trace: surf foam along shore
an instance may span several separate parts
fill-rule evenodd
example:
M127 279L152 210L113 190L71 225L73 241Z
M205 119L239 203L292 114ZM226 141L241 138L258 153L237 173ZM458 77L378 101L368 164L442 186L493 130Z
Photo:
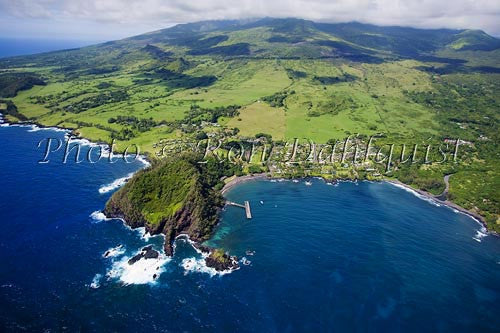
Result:
M109 220L105 215L105 214L100 211L95 211L91 213L89 217L94 221L92 222L99 222Z
M207 266L205 258L201 258L189 257L191 258L186 258L182 260L180 266L184 268L184 274L186 275L190 273L205 273L210 275L210 277L221 276L232 273L234 271L240 269L238 268L219 271L214 268Z
M121 282L125 285L138 284L152 284L156 283L161 274L165 271L165 265L172 260L171 258L166 256L164 253L154 250L151 245L139 249L136 253L131 256L124 256L117 261L113 261L111 268L107 271L106 276L110 279L115 279Z
M480 227L480 228L473 237L474 240L478 242L481 242L484 237L488 236L488 232L486 228L483 226Z
M184 258L181 262L179 266L183 267L184 271L184 275L191 273L205 273L210 275L210 277L227 275L241 268L237 264L237 257L231 257L233 267L229 269L222 270L218 270L212 267L208 266L206 260L210 256L211 252L206 247L202 248L206 251L203 251L197 243L191 240L187 234L180 234L175 238L174 247L175 252L176 242L180 240L188 243L200 256L200 258L192 257Z
M36 132L45 130L48 131L60 132L65 133L65 139L70 140L69 144L73 143L78 144L83 146L96 147L101 147L102 151L102 158L109 158L110 154L110 151L108 143L102 142L97 143L85 138L75 135L73 130L66 128L54 126L44 126L36 123L26 122L14 122L14 123L6 121L2 113L0 113L0 127L22 127L29 128L28 132ZM140 161L144 166L144 168L150 166L150 163L145 155L137 155L136 160ZM113 152L113 157L119 158L123 158L123 154Z
M130 172L127 176L120 178L119 178L108 184L102 185L98 190L100 194L103 194L108 193L117 189L121 187L122 186L133 177L134 173L133 171L131 174Z
M127 183L134 175L138 170L130 173L123 177L116 179L110 183L102 185L98 190L100 194L105 194L113 191L121 187ZM144 156L140 155L136 159L144 165L141 169L148 168L151 164ZM109 148L104 151L103 157L109 157ZM112 155L118 158L122 158L124 156L120 154L114 154Z
M412 194L418 198L422 200L426 201L431 204L438 207L440 207L445 203L439 202L430 194L425 193L421 193L424 191L419 191L399 182L388 181L388 183L407 192Z
M6 122L4 118L3 118L0 113L0 127L17 127L28 128L28 132L48 131L61 132L69 134L71 132L70 130L58 127L46 127L40 126L36 124L26 123L12 123Z
M481 243L481 239L489 235L494 235L499 236L494 231L488 231L486 223L483 217L475 213L457 205L453 202L440 200L433 195L429 193L422 190L415 189L399 181L395 180L385 181L394 186L404 190L414 195L419 198L439 207L443 206L448 208L452 210L458 214L462 214L466 215L476 222L480 227L473 239Z
M440 200L433 195L425 191L412 188L412 187L397 180L381 180L406 191L414 195L420 199L426 201L435 206L439 207L444 206L454 211L454 212L466 215L479 224L481 228L473 238L480 243L481 239L489 235L499 236L496 232L488 230L486 222L484 218L478 214L462 207L448 200L444 201ZM276 177L263 173L265 174L252 175L237 177L226 184L222 191L223 195L239 184L254 180L268 180L272 182L279 182L287 180L285 179ZM352 182L357 184L357 179L337 179L333 182L322 177L314 177L325 181L327 185L332 185L336 186L341 182ZM307 178L292 179L292 181L297 183L301 180L306 180Z
M117 246L109 249L101 256L104 258L111 258L119 256L125 253L125 247L121 244Z
M44 130L48 130L58 132L71 133L71 130L69 129L53 126L45 126L33 123L27 122L17 122L13 123L6 120L3 115L4 114L0 113L0 127L22 127L29 128L28 132L35 132Z
M66 139L69 140L68 144L76 144L82 146L87 146L92 148L99 147L101 148L100 155L101 153L101 158L110 158L125 159L123 154L114 152L111 152L110 148L108 144L103 142L97 143L91 141L85 138L82 138L72 135L71 132L67 131ZM138 155L132 154L134 156L134 160L136 160L143 164L143 169L151 165L146 156L142 155ZM127 159L128 163L132 162Z

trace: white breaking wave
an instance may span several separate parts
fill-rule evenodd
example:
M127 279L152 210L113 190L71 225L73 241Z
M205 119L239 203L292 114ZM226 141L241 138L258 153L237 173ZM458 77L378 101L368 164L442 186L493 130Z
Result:
M28 132L35 132L43 130L48 130L58 132L63 132L68 133L71 131L66 129L55 127L41 127L37 125L33 124L25 123L16 123L10 124L12 123L6 123L1 113L0 114L0 127L16 127L29 128Z
M210 275L210 277L217 276L215 275L221 276L232 273L235 269L236 270L240 268L221 271L217 271L216 269L207 266L205 260L209 255L209 254L201 251L195 246L195 242L191 240L187 234L181 234L176 237L176 239L182 239L188 242L193 248L197 253L201 255L201 258L197 258L193 257L183 259L180 266L184 268L184 274L186 275L193 272L206 273ZM175 242L174 247L175 249Z
M242 257L241 262L243 265L250 265L251 263L252 262L245 257Z
M111 183L104 185L99 188L99 193L102 194L110 192L124 185L127 181L131 179L134 173L130 173L126 176L121 178L119 178L115 180Z
M27 131L30 132L36 132L42 130L42 129L36 126L32 125L30 126L31 128Z
M462 211L460 211L450 206L446 205L444 206L450 209L454 212L459 214L463 214L469 217L473 220L480 225L480 229L476 231L476 234L472 238L478 242L481 242L482 238L488 236L488 233L482 222L475 217ZM428 202L436 206L441 207L442 205L438 203L434 200L419 193L402 185L396 183L388 182L395 186L413 194L419 198Z
M84 138L79 138L72 136L70 136L69 139L70 140L69 143L75 143L82 146L86 146L95 147L99 146L99 144L94 143Z
M482 227L481 228L481 229L477 231L474 237L472 238L478 242L481 242L482 238L486 237L488 235L487 232L486 228Z
M187 241L197 253L201 255L204 258L208 257L209 254L202 251L198 248L195 246L195 242L190 239L189 235L185 234L179 234L175 239L175 240L180 239ZM174 243L174 253L176 245L174 241Z
M68 133L71 131L62 128L54 127L40 127L36 125L32 124L33 125L28 125L26 126L31 128L27 131L30 132L35 132L47 130L57 132L61 132Z
M125 253L125 247L121 244L113 248L108 249L102 256L105 258L111 258L119 256Z
M99 192L100 194L104 194L115 190L119 188L132 178L135 173L136 172L132 172L123 177L119 178L108 184L104 185L103 185L99 188ZM150 164L144 156L140 155L137 159L139 161L143 164L143 168L146 168L150 166ZM109 157L109 150L103 150L103 157ZM114 157L118 158L123 155L121 155L113 154Z
M102 277L102 275L100 274L96 274L93 279L90 285L90 288L95 289L99 288L100 286L100 281Z
M124 257L119 261L114 262L111 268L106 275L112 279L117 279L126 285L135 284L155 284L161 273L165 271L164 265L170 261L171 259L160 253L159 257L157 258L148 259L142 258L131 265L127 262L131 257ZM140 250L136 253L142 252Z
M151 235L150 233L146 231L145 227L139 227L134 229L128 228L131 229L131 230L137 232L141 239L147 243L151 238L160 237L160 238L165 236L164 235L160 233L160 234Z
M147 242L149 240L149 236L145 235L147 234L145 227L140 227L133 229L129 226L126 224L125 224L127 227L129 229L136 232L139 236L139 237Z
M111 153L109 145L100 143L96 143L84 138L79 138L74 136L70 134L71 132L67 130L60 128L45 128L48 129L53 129L51 130L66 132L67 134L66 139L70 140L69 143L74 143L81 146L98 147L102 148L100 150L101 158L110 158ZM149 167L150 164L144 155L138 155L136 160L143 164L143 168ZM123 154L112 152L112 159L122 159L124 158ZM136 155L134 153L130 153L127 158L128 163L132 163Z
M441 207L442 205L438 203L433 199L421 194L414 190L402 185L395 183L391 182L387 182L390 184L394 186L404 190L409 193L410 193L419 198L430 203L431 204L437 207Z
M94 211L94 212L90 214L90 216L95 222L99 222L104 221L108 219L105 214L100 211Z
M233 272L234 270L230 270L218 271L214 268L207 266L204 258L199 259L192 257L183 259L180 265L184 268L185 272L183 273L186 275L193 272L203 273L207 273L212 277L217 275L222 276Z
M148 242L152 236L149 232L143 232L141 236L141 240L142 239L146 242Z
M136 159L139 161L144 165L144 168L149 167L151 165L146 158L142 155L141 155Z

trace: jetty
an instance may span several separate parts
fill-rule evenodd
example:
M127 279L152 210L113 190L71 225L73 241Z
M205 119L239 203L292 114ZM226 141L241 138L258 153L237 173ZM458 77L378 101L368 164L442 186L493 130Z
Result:
M250 201L244 201L244 203L243 205L235 202L230 201L226 201L226 204L229 205L242 208L245 209L246 217L247 219L251 219L252 218L251 209L249 202Z

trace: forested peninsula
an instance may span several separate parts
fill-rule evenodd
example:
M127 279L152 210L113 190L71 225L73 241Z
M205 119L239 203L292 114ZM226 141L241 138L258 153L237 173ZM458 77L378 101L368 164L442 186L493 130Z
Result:
M219 252L199 244L209 238L218 222L218 215L225 202L220 191L224 183L221 179L234 175L238 170L237 166L211 159L200 162L200 156L195 153L185 153L178 156L162 160L155 160L149 168L137 172L132 179L116 192L112 196L107 203L104 212L107 217L123 219L131 228L145 227L146 231L153 235L164 234L165 238L164 248L167 255L172 256L174 250L173 245L175 238L181 235L187 235L193 241L199 250L210 254L206 261L208 265L218 270L233 269L237 264L235 260L219 250Z

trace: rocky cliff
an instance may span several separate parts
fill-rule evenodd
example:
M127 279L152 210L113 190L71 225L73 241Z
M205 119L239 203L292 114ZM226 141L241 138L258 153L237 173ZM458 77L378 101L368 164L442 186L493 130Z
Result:
M165 237L165 251L167 255L173 255L173 240L181 233L188 234L193 241L200 242L209 238L218 220L218 213L223 204L223 199L219 191L214 189L215 183L214 179L218 180L217 173L206 164L199 164L195 155L184 155L158 162L148 169L140 171L123 187L114 194L107 203L104 212L108 217L121 218L132 228L143 227L152 234L164 233Z

